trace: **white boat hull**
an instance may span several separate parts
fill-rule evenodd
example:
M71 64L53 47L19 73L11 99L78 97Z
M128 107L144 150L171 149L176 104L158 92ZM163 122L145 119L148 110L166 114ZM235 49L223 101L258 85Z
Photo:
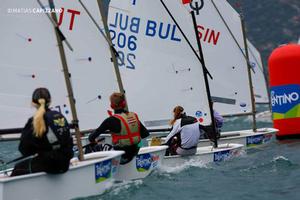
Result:
M211 146L199 147L197 148L197 152L195 155L187 156L182 156L178 155L172 156L165 156L165 158L163 161L163 166L166 167L178 167L183 165L188 162L194 161L199 162L203 164L214 162L219 162L228 160L233 158L234 157L241 155L243 151L243 145L237 144L223 144L218 147L219 148L214 148Z
M15 200L19 199L26 200L65 200L79 197L83 197L95 195L99 195L103 193L112 186L115 176L119 169L119 164L121 156L124 152L122 151L113 151L109 152L97 152L85 157L90 159L80 162L76 159L72 159L72 165L69 170L69 171L63 174L56 175L52 175L44 173L36 173L27 175L12 177L8 177L0 171L0 200Z
M160 167L165 154L165 152L168 147L166 146L154 146L152 147L145 147L141 148L138 155L130 162L124 165L120 165L120 169L116 175L116 180L122 181L124 180L128 180L141 179L146 177L152 172Z
M257 132L253 132L253 130L246 130L227 132L221 133L221 137L219 141L217 142L220 144L234 143L241 144L243 145L245 149L260 147L264 146L270 143L275 140L275 135L278 130L273 128L263 128L261 129L257 129ZM200 141L197 146L205 146L210 145L210 141L208 140L200 140Z
M244 130L227 132L223 132L221 133L221 137L218 141L218 144L222 144L235 143L244 145L245 150L246 149L264 146L265 145L275 140L275 135L278 130L273 128L262 128L257 130L257 132L253 132L253 130ZM198 146L201 147L206 146L210 146L211 142L207 139L202 139L204 140L199 140ZM151 143L151 139L148 139L148 145L152 144ZM160 138L163 140L164 142L164 138Z

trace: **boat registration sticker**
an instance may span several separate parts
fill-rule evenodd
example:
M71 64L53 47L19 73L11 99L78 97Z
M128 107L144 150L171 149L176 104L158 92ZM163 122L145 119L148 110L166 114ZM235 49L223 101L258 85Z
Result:
M232 154L230 150L226 150L222 151L216 152L214 154L214 162L219 162L227 160L231 158L232 156Z
M138 172L144 172L148 171L151 167L152 161L152 157L150 153L146 153L146 154L137 155L136 158L136 167Z
M264 136L263 134L261 135L247 136L246 141L247 147L250 147L259 145L264 143Z
M110 178L111 177L112 161L110 160L105 160L107 161L100 162L95 164L95 179L96 183L99 183L104 181Z

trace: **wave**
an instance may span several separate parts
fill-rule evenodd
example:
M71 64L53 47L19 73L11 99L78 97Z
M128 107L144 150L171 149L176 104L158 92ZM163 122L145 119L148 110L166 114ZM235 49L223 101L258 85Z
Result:
M283 156L276 156L266 162L260 163L255 164L247 168L241 170L241 171L248 172L254 174L258 174L283 173L287 173L291 171L291 170L298 169L299 167L299 165L294 163L287 158ZM259 162L258 159L257 162Z
M122 192L131 188L138 188L142 183L143 185L143 180L139 179L141 180L138 180L124 181L117 183L115 183L112 188L110 192L111 192L112 195L117 195Z
M188 169L192 167L203 168L208 168L208 163L203 162L202 160L196 159L190 159L183 163L182 165L178 166L171 167L163 166L159 169L159 173L164 175L169 174L176 174Z
M130 199L131 194L132 196L132 191L137 191L138 188L143 184L143 180L132 180L130 181L125 181L114 183L112 187L104 194L103 195L85 198L83 199L94 200L101 200L120 199ZM123 198L120 198L121 197Z
M277 162L286 161L290 162L289 159L283 156L277 156L273 158L272 162Z

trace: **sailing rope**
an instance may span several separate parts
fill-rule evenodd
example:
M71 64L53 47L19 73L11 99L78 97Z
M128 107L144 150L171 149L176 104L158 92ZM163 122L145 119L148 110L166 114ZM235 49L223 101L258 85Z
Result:
M241 52L247 63L248 64L251 66L251 64L247 58L242 48L238 42L236 38L229 27L227 23L222 15L214 2L214 0L211 0L214 7L218 13L218 14L222 20L227 29L235 42ZM240 15L242 20L243 20L243 16L241 15ZM251 68L253 72L255 71ZM244 39L246 39L245 37Z

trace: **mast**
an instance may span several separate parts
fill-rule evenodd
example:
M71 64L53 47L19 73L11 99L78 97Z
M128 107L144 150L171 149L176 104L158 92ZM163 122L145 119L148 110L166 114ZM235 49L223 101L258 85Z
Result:
M216 123L214 118L214 114L213 110L212 101L208 79L208 75L207 71L204 70L206 67L203 52L200 40L199 36L198 38L197 24L194 11L189 12L191 13L192 18L195 32L195 36L196 38L199 51L199 52L201 59L202 62L201 63L203 69L205 84L207 95L209 106L209 108L211 116L211 120L214 133L214 147L218 147L217 138L217 132Z
M64 36L59 31L58 27L55 27L55 31L61 60L62 65L68 94L70 106L72 112L72 116L73 120L72 123L74 124L75 132L79 154L79 161L83 160L83 151L81 141L81 137L76 109L75 104L75 100L71 83L70 79L71 75L68 69L66 57L62 41L64 40ZM53 0L48 0L50 8L54 10L55 6ZM57 19L56 14L52 12L51 16L55 23L57 23Z
M245 52L245 55L247 60L247 64L249 84L250 91L251 97L252 115L253 122L252 124L252 128L255 133L257 131L256 114L255 98L254 93L253 83L252 81L251 68L249 60L249 55L247 42L246 35L245 24L243 12L241 6L240 13L241 21L243 36Z
M97 1L99 8L99 9L103 23L106 36L109 42L110 49L111 55L112 56L111 59L113 63L116 75L119 88L120 92L125 95L125 92L122 81L118 64L117 59L117 51L113 51L115 50L111 41L112 41L107 22L107 15L105 15L104 10L103 0L97 0Z
M244 18L242 14L241 16L241 22L242 26L243 36L245 51L245 55L247 60L247 64L249 84L250 91L251 97L252 115L253 122L252 127L253 131L255 132L257 131L256 116L256 110L255 103L254 90L252 81L251 68L249 60L248 45L247 46L246 36L245 27Z

